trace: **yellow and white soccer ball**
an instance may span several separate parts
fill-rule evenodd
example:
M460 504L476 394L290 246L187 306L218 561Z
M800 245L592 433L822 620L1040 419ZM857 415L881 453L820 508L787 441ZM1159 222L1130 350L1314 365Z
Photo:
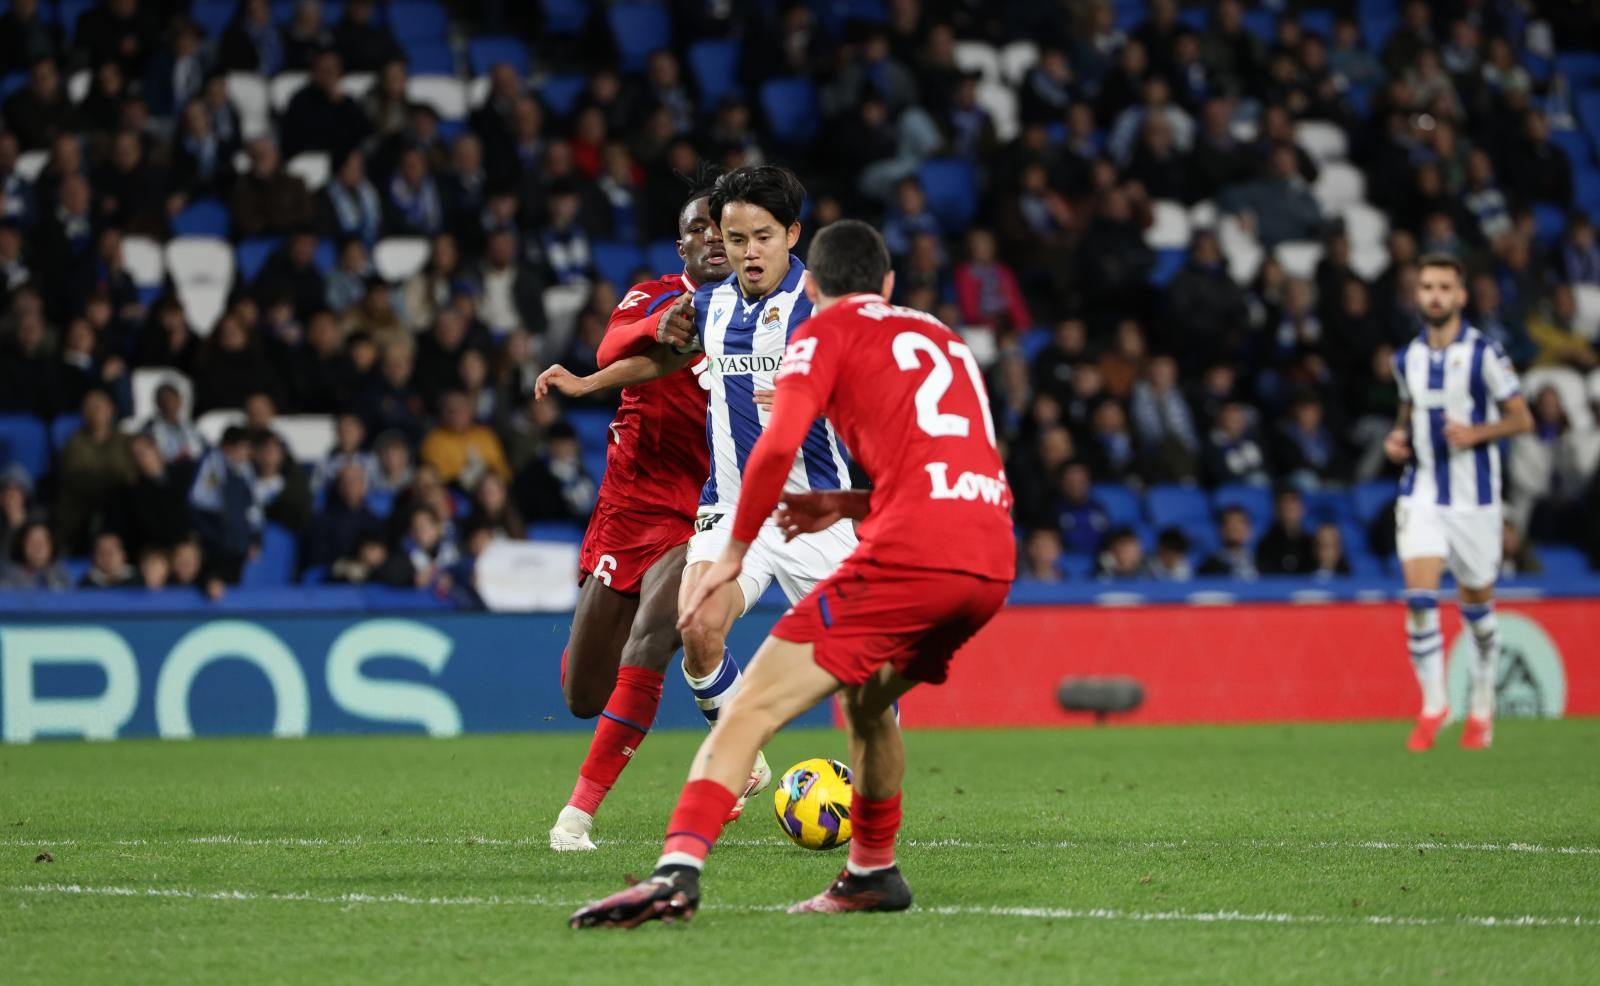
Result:
M774 807L779 826L792 841L805 849L828 850L847 844L851 837L850 813L852 796L850 769L840 761L824 758L813 758L794 765L784 773L774 790Z

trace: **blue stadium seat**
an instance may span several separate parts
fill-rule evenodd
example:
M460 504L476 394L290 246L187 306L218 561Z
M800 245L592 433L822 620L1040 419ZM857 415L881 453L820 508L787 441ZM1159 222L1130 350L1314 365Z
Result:
M1152 286L1164 288L1182 271L1187 258L1187 249L1179 247L1159 249L1155 251L1156 261L1147 279Z
M1115 5L1115 23L1117 28L1127 34L1131 34L1148 19L1148 6L1141 0L1126 0Z
M364 501L367 508L373 515L381 519L388 518L393 511L397 495L391 491L370 491Z
M1340 530L1346 557L1351 566L1353 576L1376 576L1384 573L1380 560L1374 556L1369 547L1365 531L1355 523L1347 522L1338 525Z
M343 0L324 0L321 4L321 23L330 30L343 19L344 9ZM287 25L292 19L299 0L271 0L270 6L273 20L277 23ZM374 22L384 23L383 5L379 4L375 9ZM214 0L214 2L223 2L223 0ZM229 6L234 6L230 1Z
M1534 553L1543 566L1545 577L1567 578L1592 574L1587 557L1581 548L1563 544L1537 544L1534 549Z
M820 116L815 88L809 79L800 77L770 79L762 85L759 94L760 102L772 133L783 143L808 143L815 137L820 127Z
M527 526L528 540L575 544L581 543L583 530L579 525L562 522L537 522Z
M1372 480L1356 486L1352 492L1355 518L1364 528L1372 523L1375 517L1389 506L1398 496L1397 484L1391 480Z
M220 2L216 0L203 0L190 8L190 17L211 40L218 40L232 19L235 11L235 4L226 1Z
M337 264L337 257L338 247L334 240L322 239L318 241L314 254L314 264L320 273L326 275L333 271Z
M658 274L675 273L681 271L683 262L677 251L676 240L663 240L651 243L645 250L646 264L651 271Z
M1592 218L1600 216L1600 169L1593 167L1574 167L1573 175L1574 204Z
M300 574L299 585L317 585L328 584L331 579L331 574L328 566L312 566Z
M1265 44L1270 45L1275 41L1277 16L1272 10L1252 6L1245 10L1243 16L1243 25L1248 32Z
M67 441L82 427L82 419L80 414L62 414L55 418L49 425L51 444L54 453L58 458Z
M1559 206L1547 203L1536 203L1533 209L1535 238L1540 245L1547 248L1553 245L1565 231L1567 219L1566 210Z
M485 36L472 39L467 46L470 69L474 75L486 75L495 65L503 62L511 64L520 76L526 76L530 73L532 63L527 48L519 38L504 36Z
M1213 524L1212 510L1204 492L1198 488L1175 484L1164 484L1151 487L1145 494L1146 515L1151 525L1158 530L1171 526L1184 527L1191 523Z
M739 88L738 71L741 48L737 39L709 39L694 43L688 50L688 64L698 87L702 106L706 108L713 108L725 97L736 94Z
M1249 516L1255 530L1263 530L1271 523L1273 508L1271 491L1265 487L1239 483L1223 485L1213 492L1211 500L1214 513L1230 507L1241 507Z
M249 284L254 282L259 273L271 256L281 245L283 237L257 237L240 241L235 248L235 266L240 283Z
M1322 9L1306 9L1299 14L1299 21L1302 29L1305 33L1318 35L1325 40L1331 40L1335 23L1335 15L1332 10Z
M410 75L436 74L454 75L456 71L454 56L446 43L436 39L415 39L401 43Z
M1208 30L1210 18L1209 11L1201 5L1185 6L1180 10L1179 17L1180 23L1192 30L1202 34Z
M42 421L30 414L2 414L0 418L0 467L14 463L22 465L36 481L48 471L50 462L50 435Z
M1588 88L1600 82L1600 52L1588 51L1559 52L1555 57L1555 70L1565 76L1572 91Z
M604 453L609 443L610 437L609 427L614 416L610 410L598 409L571 409L566 412L565 419L573 428L577 435L578 440L585 452L597 449Z
M581 75L560 75L548 77L535 93L548 110L560 116L568 116L574 111L588 84L588 77Z
M590 3L586 0L543 0L544 22L545 33L557 36L574 36L582 33L590 16Z
M601 277L609 281L619 291L625 291L633 282L632 275L635 270L647 264L644 253L638 246L626 242L605 241L592 244L591 255L594 267Z
M1127 526L1136 528L1140 523L1141 511L1138 497L1124 485L1112 483L1097 483L1092 486L1092 497L1105 510L1108 521L1113 527Z
M1093 579L1097 566L1097 555L1091 554L1063 554L1058 563L1058 569L1065 578L1071 581L1087 581Z
M948 234L965 230L977 213L978 205L977 179L972 165L965 160L953 158L926 161L920 168L919 177L925 193L928 207Z
M388 7L386 22L396 39L402 41L417 39L436 39L448 37L449 23L445 8L432 0L396 0Z
M1591 135L1600 135L1600 88L1576 92L1573 100L1575 113L1578 119L1581 130Z
M1018 340L1019 353L1024 360L1031 364L1051 343L1054 335L1050 329L1042 326L1025 329Z
M1303 493L1302 498L1305 506L1308 527L1324 522L1340 523L1355 520L1356 514L1353 496L1348 492L1337 490L1316 490Z
M1589 140L1584 132L1572 130L1551 130L1551 142L1560 148L1567 156L1575 172L1580 168L1592 166L1593 157Z
M57 12L57 17L63 33L63 40L69 43L73 41L81 16L96 5L97 0L59 0L54 5Z
M19 70L0 77L0 101L4 100L14 93L26 87L29 82L29 72Z
M607 469L607 449L602 446L594 449L586 448L581 453L582 462L586 471L596 483L602 482Z
M1553 60L1529 51L1522 54L1521 65L1527 71L1534 82L1542 84L1548 81L1553 71Z
M276 524L268 523L262 533L260 551L256 558L245 567L241 579L241 586L255 588L288 586L293 583L297 560L298 548L296 536L288 530Z
M231 218L228 208L221 200L214 198L202 198L192 202L171 220L173 236L204 236L228 238L231 226Z
M1369 50L1380 51L1390 35L1400 25L1401 19L1398 5L1389 0L1378 0L1371 2L1362 1L1358 14L1358 21L1362 38Z
M620 67L625 72L636 72L643 69L649 55L658 50L671 48L672 42L672 28L670 15L666 7L651 3L626 2L611 7L608 12L609 24L620 55Z

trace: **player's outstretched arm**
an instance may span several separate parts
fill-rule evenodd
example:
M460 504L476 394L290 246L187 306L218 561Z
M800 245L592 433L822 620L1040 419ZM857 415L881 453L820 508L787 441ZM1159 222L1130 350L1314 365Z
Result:
M643 383L663 377L688 365L694 358L694 354L680 354L665 346L655 346L643 354L622 359L588 376L578 377L558 364L548 367L536 380L534 391L536 399L543 399L553 390L567 397L584 397L594 393Z
M791 541L799 535L821 531L844 519L859 521L866 519L870 511L870 491L819 491L785 494L775 516L775 522L784 534L786 541Z

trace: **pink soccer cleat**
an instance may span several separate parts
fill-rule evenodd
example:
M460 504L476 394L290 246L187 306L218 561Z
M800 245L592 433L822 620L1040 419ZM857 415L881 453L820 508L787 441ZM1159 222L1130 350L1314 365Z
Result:
M1474 750L1488 749L1491 745L1493 737L1493 720L1489 717L1468 716L1460 741L1461 749Z
M1444 709L1434 716L1419 715L1414 728L1407 741L1407 749L1412 752L1425 752L1432 749L1439 731L1448 717L1450 710Z

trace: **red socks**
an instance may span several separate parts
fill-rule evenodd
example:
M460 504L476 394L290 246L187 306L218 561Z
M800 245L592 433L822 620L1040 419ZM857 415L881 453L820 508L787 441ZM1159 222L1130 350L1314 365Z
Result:
M710 779L688 781L670 819L661 862L700 866L719 837L729 813L737 799L736 793Z
M851 838L848 861L852 870L866 871L885 868L894 865L896 837L902 820L902 795L898 793L887 799L875 801L866 799L857 791L852 795L851 818Z
M616 685L608 702L598 721L588 754L579 771L579 780L567 804L592 816L596 813L601 803L649 731L658 708L663 688L663 674L643 668L626 666L619 669Z

